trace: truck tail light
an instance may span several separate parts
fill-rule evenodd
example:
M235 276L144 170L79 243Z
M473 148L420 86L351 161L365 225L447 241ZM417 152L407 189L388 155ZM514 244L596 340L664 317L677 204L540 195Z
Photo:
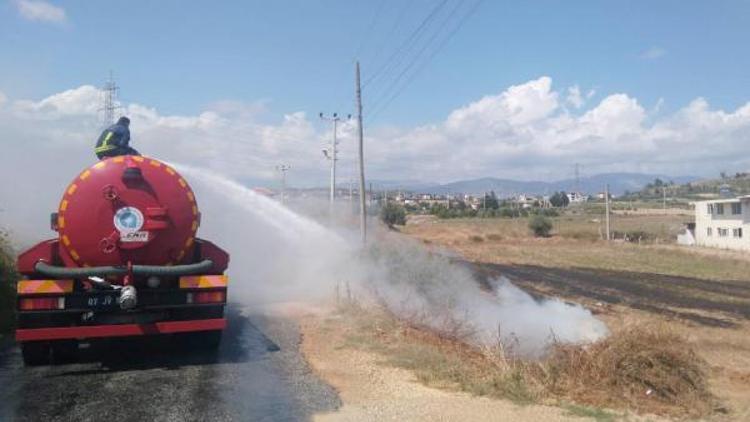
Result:
M23 311L36 310L60 310L65 309L65 297L43 297L41 298L23 298L19 299L19 309Z
M217 303L222 303L226 301L226 290L214 290L216 291L193 292L187 293L186 300L188 304L194 304Z

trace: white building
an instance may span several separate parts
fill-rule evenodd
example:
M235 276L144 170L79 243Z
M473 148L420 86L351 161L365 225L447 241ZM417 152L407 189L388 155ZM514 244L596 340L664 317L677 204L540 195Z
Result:
M739 197L695 202L695 229L694 236L696 245L729 249L750 250L750 195Z
M571 192L566 194L569 200L569 204L574 204L586 202L588 198L587 196L580 192Z

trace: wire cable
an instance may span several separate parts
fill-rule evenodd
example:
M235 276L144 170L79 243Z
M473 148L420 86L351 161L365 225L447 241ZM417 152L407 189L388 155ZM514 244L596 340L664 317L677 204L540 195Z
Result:
M444 7L448 0L441 0L412 32L407 38L384 63L382 66L367 79L362 83L362 89L364 89L372 82L380 76L402 53L405 49L413 43L415 39L419 37L424 29L434 18L443 7Z
M386 102L381 104L379 108L375 108L372 114L368 117L368 121L372 121L396 99L422 71L455 35L470 17L474 14L484 0L478 0L463 16L458 23L442 41L438 46L429 56L417 69Z

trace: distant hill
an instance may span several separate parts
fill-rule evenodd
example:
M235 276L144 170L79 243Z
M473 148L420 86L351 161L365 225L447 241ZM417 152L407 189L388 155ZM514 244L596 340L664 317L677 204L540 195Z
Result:
M691 180L687 182L674 180L675 184L666 187L668 195L689 200L695 200L712 199L724 196L729 196L746 195L750 194L750 173L744 172L739 172L732 175L722 173L722 177L710 179L701 179ZM662 197L663 191L663 187L650 184L639 191L631 191L634 198L641 198L645 199ZM665 183L669 180L662 179Z
M380 181L373 181L373 185L380 189L400 189L423 193L442 194L453 193L480 194L491 191L502 197L517 194L545 195L558 191L573 191L576 187L575 179L566 179L552 182L534 181L523 181L486 177L484 178L458 181L445 184L434 184L414 182ZM579 185L582 192L588 194L594 194L603 191L605 185L609 184L611 193L615 195L621 195L627 191L638 191L657 178L666 181L672 181L677 184L682 184L698 180L698 177L685 176L673 177L661 175L637 173L605 173L581 178Z

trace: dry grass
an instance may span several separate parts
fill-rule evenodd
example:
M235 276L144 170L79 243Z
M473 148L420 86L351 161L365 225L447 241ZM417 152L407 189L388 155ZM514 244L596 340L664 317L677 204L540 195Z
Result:
M708 369L706 362L700 358L684 338L666 327L632 327L586 347L566 345L556 346L550 356L541 366L546 377L545 385L550 392L556 395L566 397L581 403L612 407L624 407L642 412L693 417L709 415L716 407L716 400L709 391L706 374Z
M361 347L382 354L388 364L411 370L419 381L434 387L468 392L475 395L509 399L519 404L539 402L564 404L575 402L567 407L609 419L612 414L599 409L603 407L626 411L692 418L707 416L714 411L716 401L708 390L706 379L706 365L683 338L663 327L638 327L615 333L605 340L586 346L555 345L547 358L540 360L526 360L510 356L501 346L480 348L472 346L458 339L393 316L384 310L364 309L355 305L342 310L355 328L349 339L348 346Z
M665 344L678 351L691 350L681 340L670 343L673 335L687 339L697 355L709 364L699 366L713 393L729 413L725 418L733 420L750 420L750 320L747 315L750 262L748 253L704 248L688 248L666 243L638 244L616 242L608 243L597 238L596 223L581 216L564 216L556 235L548 239L535 239L526 234L523 221L467 220L440 222L407 228L406 233L440 247L450 247L468 261L491 264L486 268L496 268L515 275L517 284L542 296L552 295L588 305L614 331L613 342L623 336L637 342L639 335L656 345ZM679 217L669 223L669 216L628 216L627 220L620 218L612 227L617 230L645 230L658 236L663 227L676 227ZM662 391L657 388L643 386L655 382L644 379L621 391L623 406L638 408L642 403L660 407L660 396L654 392L646 396L646 390ZM589 349L573 349L568 356L559 357L588 359L594 371L614 355L610 348L626 346L612 343L596 345ZM598 388L584 389L602 378L595 372L579 385L577 394L571 393L578 403L590 404L585 397L597 395ZM651 328L628 333L629 327L666 325L670 329L661 333L662 339L650 335ZM684 395L682 415L691 415L690 409L698 409L708 402L699 400L691 406L689 396ZM485 236L486 241L479 245L465 240L473 234ZM660 354L642 356L649 365L659 364ZM707 390L705 384L694 384L698 398ZM685 361L690 362L693 357L685 355L668 355ZM614 298L612 302L601 303L601 295ZM685 382L692 379L689 371L683 374ZM711 325L711 320L729 325Z
M599 231L601 223L584 216L565 216L554 219L553 238L535 238L529 235L525 219L481 219L443 220L430 224L406 226L403 232L432 244L449 246L459 250L469 260L481 262L517 265L534 265L553 268L582 268L598 270L628 271L700 278L710 280L746 280L750 270L750 260L747 255L728 251L678 247L672 243L680 226L681 218L672 216L629 216L613 222L613 229L622 232L634 232L641 231L649 234L655 242L640 244L601 241ZM485 241L475 241L473 237L483 237Z

